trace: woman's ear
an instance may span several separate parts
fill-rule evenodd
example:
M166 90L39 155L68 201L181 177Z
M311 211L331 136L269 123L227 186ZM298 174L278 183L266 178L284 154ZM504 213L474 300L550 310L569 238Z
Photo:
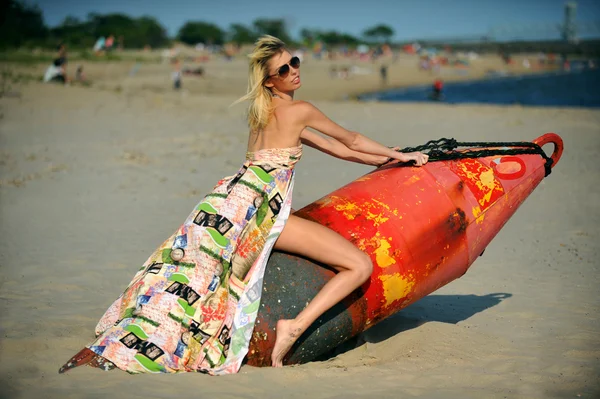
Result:
M270 88L274 87L274 85L271 81L271 78L269 77L264 84L265 87Z

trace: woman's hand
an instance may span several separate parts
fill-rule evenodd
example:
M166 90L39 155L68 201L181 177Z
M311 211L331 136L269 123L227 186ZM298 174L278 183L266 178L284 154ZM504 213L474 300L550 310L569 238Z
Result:
M398 155L397 159L401 162L409 162L413 161L416 167L417 166L422 166L428 162L429 156L420 152L403 153L399 152L398 151Z
M395 160L405 163L410 162L414 160L415 166L422 166L428 162L428 155L419 152L405 153L399 152L400 147L389 147L393 150L396 151L397 155L395 158L390 158L382 156L377 156L372 165L380 167L387 164Z

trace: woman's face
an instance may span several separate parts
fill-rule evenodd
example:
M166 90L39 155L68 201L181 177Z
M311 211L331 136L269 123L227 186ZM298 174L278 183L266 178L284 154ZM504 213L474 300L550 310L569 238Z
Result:
M283 51L270 59L267 65L268 67L268 77L265 84L266 87L274 88L281 92L287 92L297 90L301 85L300 74L299 65L300 67L300 62L298 58L293 56L287 51Z

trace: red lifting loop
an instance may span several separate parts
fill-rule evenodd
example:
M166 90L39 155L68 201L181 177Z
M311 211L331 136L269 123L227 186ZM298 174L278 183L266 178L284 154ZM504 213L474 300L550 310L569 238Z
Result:
M543 148L543 146L549 143L554 144L554 149L551 158L553 162L552 165L552 169L557 164L561 157L563 152L563 141L560 136L554 133L547 133L532 141L536 144Z
M519 179L525 174L526 170L526 165L524 161L520 157L512 156L505 156L498 159L499 162L493 161L491 162L491 166L495 174L498 178L508 180ZM507 173L503 173L497 170L497 163L507 163L509 162L515 162L519 164L519 170L515 172Z

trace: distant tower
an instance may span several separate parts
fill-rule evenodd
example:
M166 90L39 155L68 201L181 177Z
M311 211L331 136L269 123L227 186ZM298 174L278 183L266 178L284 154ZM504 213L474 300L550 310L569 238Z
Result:
M562 35L563 39L570 43L575 43L577 40L576 14L577 2L569 2L565 4L565 8L564 21L562 28Z

